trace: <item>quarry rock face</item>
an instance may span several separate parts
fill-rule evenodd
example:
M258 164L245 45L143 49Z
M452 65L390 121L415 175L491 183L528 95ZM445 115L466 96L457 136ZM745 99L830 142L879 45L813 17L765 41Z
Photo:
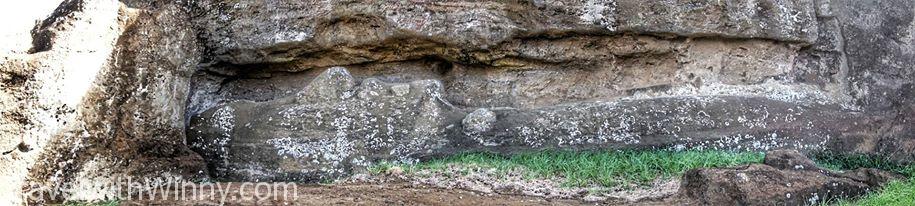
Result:
M781 149L877 154L906 163L915 159L915 10L914 1L797 0L683 1L590 0L473 2L469 1L274 1L242 0L158 1L64 0L31 30L6 39L31 39L29 44L3 44L0 71L0 159L0 179L11 184L0 188L0 198L19 205L22 188L105 181L105 177L214 177L219 180L314 181L362 172L366 166L380 162L408 162L469 151L485 151L505 154L546 149L716 149L763 151ZM777 165L810 165L775 158L770 165L744 168L774 175ZM67 199L98 199L112 191L87 190ZM814 185L826 180L808 171L792 171ZM708 173L724 175L735 173L733 169Z
M475 2L469 1L419 2L405 2L267 1L246 0L242 1L199 1L206 13L202 16L204 37L217 59L238 64L269 62L284 62L297 59L299 55L333 50L348 58L337 57L335 61L363 62L387 58L402 59L428 52L429 47L448 46L455 48L439 52L461 55L461 50L486 50L516 39L543 36L565 36L569 33L613 34L628 33L644 33L667 34L683 37L717 36L750 39L754 38L793 42L813 42L817 35L814 2L809 0L775 1L683 1L671 0L647 2L634 0L538 1ZM380 44L391 44L378 49L411 50L417 54L401 54L391 57L384 57L384 52L354 51L340 51L347 47L376 47Z
M468 151L484 151L507 154L521 151L547 149L668 148L764 150L780 148L793 148L813 150L826 147L833 138L841 138L844 131L855 130L854 126L868 117L860 113L842 112L836 107L798 105L768 99L730 96L702 97L672 97L606 102L586 102L530 109L503 107L470 111L457 108L442 97L441 83L434 80L420 80L409 83L386 83L370 77L358 84L343 67L334 67L319 75L298 94L285 98L262 102L242 100L214 107L191 119L188 132L192 146L211 162L216 176L252 180L276 180L338 177L366 167L372 162L389 161L412 162L416 160Z
M344 68L335 67L318 76L300 93L292 97L265 102L240 101L218 106L191 120L190 134L192 146L214 163L215 174L232 178L256 180L317 180L351 173L353 168L364 168L379 160L400 158L404 159L434 152L449 143L445 131L455 118L454 107L441 99L441 83L433 80L416 81L408 83L388 83L369 78L357 84Z
M386 161L407 162L469 151L484 151L506 154L541 149L618 149L627 148L765 150L788 148L804 151L840 150L848 152L884 153L910 147L888 143L911 140L911 135L901 133L912 126L912 122L893 120L905 117L908 96L884 97L870 92L878 87L901 88L911 84L910 44L912 11L867 16L886 25L869 27L869 32L886 31L898 52L853 53L847 47L873 44L848 38L847 33L863 32L860 13L849 11L856 4L839 1L600 1L416 2L410 3L322 2L202 1L195 4L204 12L196 18L209 61L214 62L195 75L188 107L190 144L209 161L216 177L255 179L335 177L361 171L367 163ZM401 113L387 111L387 101L364 97L366 93L376 93L375 85L416 83L437 82L434 104L395 103L412 108ZM878 78L854 70L881 70L889 69L899 76L882 75L881 86L856 86L856 80ZM306 157L288 152L291 145L310 154L319 147L340 146L331 153L335 160L313 155ZM220 133L216 112L223 112L240 121ZM855 65L854 58L882 59L903 66ZM904 7L912 3L899 1L861 6L873 9L891 5ZM429 97L406 96L397 102L423 102ZM411 93L410 87L393 86L386 93ZM271 108L327 108L288 112ZM245 160L249 155L261 155L266 161ZM911 153L893 157L903 161L912 159ZM213 139L225 139L222 146L214 146ZM893 102L882 106L862 101ZM324 84L331 77L339 80Z
M194 178L206 170L206 163L184 143L185 136L184 111L190 77L200 60L194 32L190 27L186 7L174 4L162 4L158 7L138 7L130 2L120 2L112 0L64 0L34 27L31 33L32 45L28 48L3 48L0 66L0 129L0 182L0 205L41 204L46 201L98 199L115 194L118 187L92 188L85 186L113 183L119 178L170 177ZM50 195L65 186L84 187L64 195ZM42 198L27 198L27 195L39 196L40 191L46 192Z

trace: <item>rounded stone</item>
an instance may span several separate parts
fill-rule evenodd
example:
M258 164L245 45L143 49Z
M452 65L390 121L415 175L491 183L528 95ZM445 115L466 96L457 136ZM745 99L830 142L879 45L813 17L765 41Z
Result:
M472 135L480 134L488 131L492 129L494 124L497 120L496 114L488 109L484 108L480 108L469 114L462 120L463 130L465 134Z

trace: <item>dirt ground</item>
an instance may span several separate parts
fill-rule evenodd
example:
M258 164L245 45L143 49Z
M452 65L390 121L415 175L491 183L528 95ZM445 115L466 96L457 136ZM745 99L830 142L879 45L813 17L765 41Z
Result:
M153 189L153 193L140 194L129 200L123 200L121 205L475 205L668 205L680 205L684 203L674 195L679 185L679 180L659 181L647 188L592 188L562 187L559 183L565 180L557 178L547 178L524 179L521 171L510 171L502 174L494 170L467 170L463 167L452 165L446 169L433 171L422 171L415 173L406 173L367 175L358 175L329 184L256 185L252 183L234 182L223 182L212 184L197 184L183 185L184 190L170 187L163 189Z
M226 193L224 205L473 205L477 206L482 205L599 205L600 203L566 199L548 199L537 197L518 195L485 194L459 189L447 189L425 186L415 186L404 182L400 183L370 184L364 183L352 183L337 185L311 185L303 184L297 185L296 195L283 195L278 192L267 192L263 190L261 194L255 193L254 186L248 186L243 190L238 186L243 183L233 183ZM141 199L123 200L120 205L221 205L220 191L203 189L198 191L200 195L195 198L175 198L175 193L180 193L180 190L169 190L166 199L157 198L153 201L145 197ZM155 194L156 198L162 194Z

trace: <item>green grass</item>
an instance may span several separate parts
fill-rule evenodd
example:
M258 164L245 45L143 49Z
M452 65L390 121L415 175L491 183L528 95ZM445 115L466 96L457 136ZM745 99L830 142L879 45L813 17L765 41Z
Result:
M630 184L645 185L659 178L669 178L679 176L688 169L707 167L723 167L762 162L765 154L750 152L700 151L629 150L619 151L590 151L582 152L560 151L548 151L524 153L508 156L485 153L467 153L441 159L437 159L410 165L400 165L383 163L370 168L371 173L384 173L396 166L403 168L408 173L426 170L441 171L452 165L468 166L468 168L489 168L504 172L519 169L527 172L532 177L564 177L566 181L563 186L583 186L598 185L611 187ZM905 175L910 179L890 182L882 189L857 199L847 199L824 203L830 205L915 205L915 165L901 164L878 156L820 153L809 156L822 167L838 171L851 170L859 168L876 168Z
M915 205L915 179L911 179L904 181L896 181L888 183L885 187L878 192L870 194L855 201L843 201L838 203L837 205L850 205L873 206L908 206Z
M851 170L859 168L875 168L898 173L908 177L915 177L915 166L911 165L903 164L898 163L879 156L860 154L844 154L822 153L817 154L812 154L810 158L822 167L833 170L843 171L844 170Z
M433 160L410 165L380 164L370 168L370 172L383 173L396 166L403 168L407 172L415 172L425 170L442 170L453 164L465 166L495 169L499 171L508 171L516 169L522 169L534 177L552 177L557 176L566 178L565 186L581 186L598 185L611 187L619 185L637 184L641 186L659 178L669 178L677 176L690 169L705 167L723 167L762 162L765 154L748 152L702 151L683 151L679 152L662 150L622 150L620 151L592 151L582 152L560 151L547 151L516 154L509 157L486 153L466 153L446 158ZM910 179L890 182L885 187L862 198L839 200L823 204L834 205L915 205L915 165L901 164L878 156L820 153L809 156L822 167L838 171L851 170L859 168L875 168L902 174Z
M670 178L679 176L684 172L690 169L705 167L722 167L761 162L764 156L762 153L748 152L704 151L629 150L617 151L586 151L582 152L560 151L546 151L516 154L507 157L488 153L466 153L447 158L433 160L411 165L381 164L370 169L371 172L382 173L395 166L400 166L407 172L414 172L422 170L440 170L445 168L450 164L454 164L487 168L494 168L500 171L508 171L512 169L522 169L536 177L550 177L557 176L565 178L564 186L583 186L598 185L611 187L621 185L646 185L659 178Z
M875 168L898 173L909 178L906 180L894 181L889 183L880 190L854 200L850 199L839 200L834 202L825 203L824 205L842 205L882 206L887 205L892 206L915 205L915 165L900 164L879 156L856 154L849 155L843 154L838 154L823 153L811 155L812 159L823 167L834 170L848 170L860 168Z

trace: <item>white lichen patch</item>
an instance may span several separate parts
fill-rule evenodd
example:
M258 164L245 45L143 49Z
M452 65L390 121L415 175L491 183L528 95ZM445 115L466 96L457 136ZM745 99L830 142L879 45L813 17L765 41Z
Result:
M343 137L336 137L332 138L324 138L311 141L304 141L300 138L281 138L268 140L268 143L277 149L277 155L300 159L319 164L326 164L338 166L342 163L355 152L354 143Z
M658 92L645 92L637 93L631 96L620 98L623 100L632 100L671 97L698 97L706 96L710 97L719 96L724 96L765 97L771 99L806 105L814 103L823 105L832 104L847 105L844 98L834 96L820 89L813 85L797 84L787 84L773 80L769 80L759 84L747 85L733 85L718 83L712 83L698 87L690 85L683 85L675 86L669 90Z
M230 136L235 126L235 117L234 115L235 109L230 106L225 106L216 110L213 114L211 118L212 124L213 127L219 129L226 137Z
M829 135L812 134L808 139L817 141L810 141L787 135L780 135L776 132L761 135L753 134L740 134L730 135L715 139L704 141L700 141L683 145L679 145L671 149L681 149L686 148L690 149L705 150L709 149L714 150L747 151L766 151L783 148L793 148L801 150L820 150L824 149L831 138Z
M615 0L588 0L585 4L581 6L581 14L579 15L579 19L586 24L600 25L605 27L609 31L616 31L616 20L615 13L617 5Z

